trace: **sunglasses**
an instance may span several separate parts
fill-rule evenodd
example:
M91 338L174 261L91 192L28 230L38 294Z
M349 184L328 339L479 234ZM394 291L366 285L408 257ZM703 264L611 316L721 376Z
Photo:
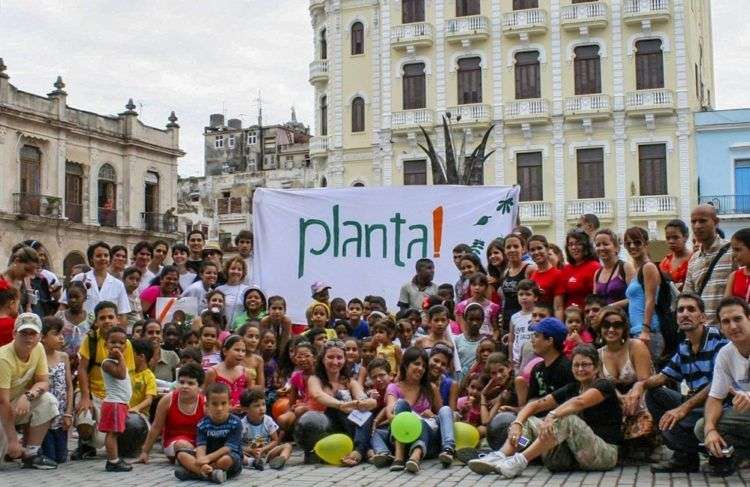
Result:
M625 321L621 321L617 320L619 321L609 322L611 321L606 321L602 323L602 329L617 329L624 328L625 326Z
M344 349L345 347L344 342L341 340L330 340L325 342L324 347L325 348L340 348Z

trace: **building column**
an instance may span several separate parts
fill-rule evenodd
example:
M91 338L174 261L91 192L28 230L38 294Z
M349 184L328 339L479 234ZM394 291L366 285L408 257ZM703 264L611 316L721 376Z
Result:
M503 114L503 93L502 89L503 83L502 36L502 17L501 0L492 0L491 14L490 18L492 35L491 40L492 92L493 121L495 125L492 136L492 142L495 153L492 157L494 164L494 185L506 185L505 177L504 158L505 152Z
M555 196L553 208L554 216L554 222L555 240L563 249L567 226L566 203L565 178L565 167L564 146L565 142L563 129L564 121L562 116L552 118L553 130L552 140L553 148L553 165L555 186Z

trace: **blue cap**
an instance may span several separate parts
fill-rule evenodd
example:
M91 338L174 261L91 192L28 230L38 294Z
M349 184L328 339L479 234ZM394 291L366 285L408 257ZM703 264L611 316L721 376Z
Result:
M531 327L531 331L541 333L547 338L552 338L557 343L563 343L567 336L568 331L565 325L558 319L554 317L547 317Z

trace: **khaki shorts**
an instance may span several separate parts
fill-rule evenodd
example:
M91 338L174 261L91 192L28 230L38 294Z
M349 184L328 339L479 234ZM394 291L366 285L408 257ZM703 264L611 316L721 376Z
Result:
M90 429L91 433L91 439L87 440L81 440L82 443L98 448L104 446L104 440L105 434L98 431L97 426L101 411L101 407L103 400L95 396L92 396L91 405L92 403L92 410L85 411L80 413L75 416L74 425L79 429ZM80 390L75 393L75 405L79 404L81 399Z
M32 427L41 425L54 419L59 415L58 405L58 401L51 393L46 392L30 402L30 408L29 412L22 416L15 417L15 425L23 425L28 424ZM18 399L11 402L11 407L14 408Z

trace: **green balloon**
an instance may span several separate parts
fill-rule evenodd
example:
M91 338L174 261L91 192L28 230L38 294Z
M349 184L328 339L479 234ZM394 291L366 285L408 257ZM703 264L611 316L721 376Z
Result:
M398 414L394 417L391 423L391 432L394 438L401 443L408 444L413 442L418 439L421 434L423 425L420 417L412 412L406 411Z

